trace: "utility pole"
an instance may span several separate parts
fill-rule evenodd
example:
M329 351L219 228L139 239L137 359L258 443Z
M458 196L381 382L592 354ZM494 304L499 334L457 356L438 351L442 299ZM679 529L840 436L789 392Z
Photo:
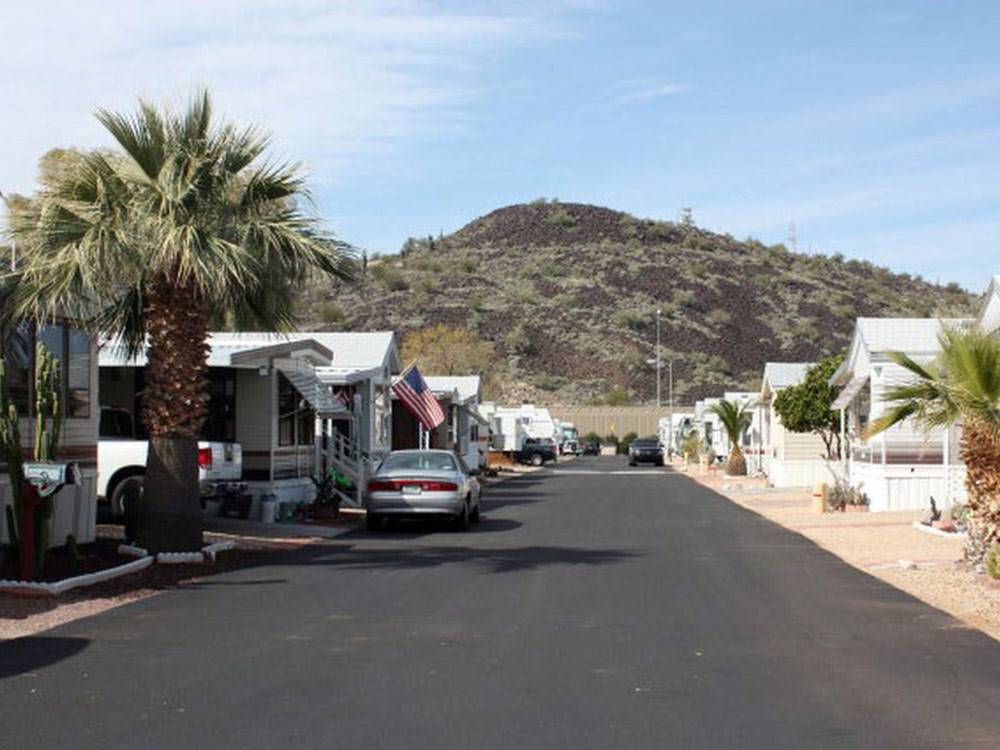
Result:
M673 377L672 358L668 362L668 402L669 422L670 426L669 430L670 444L668 448L668 454L672 457L675 447L675 441L673 432L674 428L674 406L673 383Z
M661 406L661 360L660 337L660 327L661 309L657 307L655 316L656 330L656 404L658 411Z

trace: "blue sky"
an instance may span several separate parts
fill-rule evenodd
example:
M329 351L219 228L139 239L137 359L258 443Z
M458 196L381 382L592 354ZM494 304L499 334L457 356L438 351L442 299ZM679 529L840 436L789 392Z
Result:
M91 146L107 142L90 115L94 106L130 107L137 96L180 99L196 86L208 85L227 116L260 123L274 133L277 153L306 162L318 209L338 236L373 251L396 252L407 236L450 231L493 208L542 196L607 205L642 216L671 219L689 205L698 224L722 232L783 243L794 220L800 250L839 252L979 291L1000 265L1000 93L1000 2L753 0L678 3L598 0L423 2L416 0L218 0L214 2L40 2L8 8L0 20L6 113L0 120L0 190L30 190L37 156L53 145Z

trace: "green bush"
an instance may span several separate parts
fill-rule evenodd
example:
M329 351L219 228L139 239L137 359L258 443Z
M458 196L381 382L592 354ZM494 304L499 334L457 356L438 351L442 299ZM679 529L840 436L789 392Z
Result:
M602 445L609 446L614 446L617 450L619 446L619 438L613 433L608 435L601 441Z
M404 291L409 289L409 285L403 272L401 270L383 262L369 267L373 277L391 291Z
M587 443L593 442L599 445L602 443L602 438L595 432L592 431L587 433L580 438L582 442Z
M317 308L317 313L319 318L324 324L331 325L338 325L342 323L346 320L346 313L340 305L334 302L327 302L320 304Z
M989 576L994 579L1000 580L1000 543L996 543L988 553L985 560L986 570Z
M614 317L617 323L632 330L638 331L643 329L650 321L650 316L637 310L629 309L625 309L617 312Z
M638 438L638 434L633 431L625 434L618 446L618 453L623 454L627 453L631 443Z

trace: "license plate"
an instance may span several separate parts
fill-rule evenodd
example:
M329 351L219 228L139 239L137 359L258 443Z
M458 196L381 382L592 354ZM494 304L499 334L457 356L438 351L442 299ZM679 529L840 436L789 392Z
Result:
M406 494L420 494L422 491L422 487L419 485L403 485L402 492Z

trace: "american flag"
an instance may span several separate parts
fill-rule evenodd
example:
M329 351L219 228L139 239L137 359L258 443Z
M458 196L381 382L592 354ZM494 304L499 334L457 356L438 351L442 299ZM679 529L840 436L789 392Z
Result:
M350 409L352 408L352 400L350 394L346 388L342 388L337 391L336 396L337 401L341 403L345 408Z
M438 402L422 377L417 367L413 365L400 376L392 386L392 391L406 407L426 429L431 430L445 421L445 415Z

